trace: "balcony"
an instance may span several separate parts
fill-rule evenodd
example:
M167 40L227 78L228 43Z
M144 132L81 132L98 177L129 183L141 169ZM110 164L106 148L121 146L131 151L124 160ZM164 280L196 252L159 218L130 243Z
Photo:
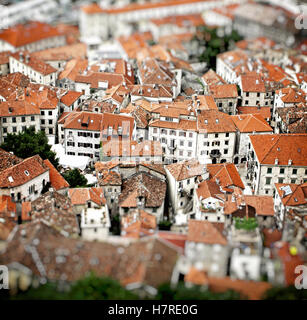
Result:
M221 156L221 155L220 151L215 149L216 150L212 150L209 155L211 156L209 157L216 158L217 158Z

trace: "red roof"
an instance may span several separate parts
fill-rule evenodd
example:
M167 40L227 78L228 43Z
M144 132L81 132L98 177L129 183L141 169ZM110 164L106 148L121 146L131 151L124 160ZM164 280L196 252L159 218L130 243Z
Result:
M69 187L69 185L68 183L64 178L56 169L48 159L47 159L45 160L44 161L45 165L50 169L49 173L50 177L50 182L52 187L57 191Z
M25 24L19 24L7 29L3 29L0 33L0 40L10 43L13 47L19 47L51 37L60 36L60 32L55 28L48 24L36 21L32 21Z
M287 165L288 167L289 160L292 160L292 166L307 166L307 134L264 134L260 135L250 135L250 139L258 159L261 164L275 164L275 160L278 159L278 165Z

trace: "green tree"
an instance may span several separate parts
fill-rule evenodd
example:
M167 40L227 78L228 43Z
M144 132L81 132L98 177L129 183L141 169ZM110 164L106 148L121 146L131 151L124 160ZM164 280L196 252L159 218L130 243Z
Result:
M202 53L198 58L200 62L206 62L208 69L211 68L215 70L216 66L216 58L218 54L231 50L234 43L242 39L242 37L234 29L229 35L219 36L216 28L210 28L202 25L199 29L201 36L199 37L195 36L192 41L197 41L200 47L204 47L204 51Z
M307 300L307 290L301 289L303 290L298 290L292 285L293 286L283 287L274 287L266 291L263 298L265 300Z
M36 288L33 287L25 292L20 292L16 295L11 297L11 299L18 300L120 300L137 299L137 296L121 286L119 282L108 277L99 277L95 275L96 274L92 272L83 278L71 284L65 291L59 282L49 282Z
M122 287L119 282L110 278L106 277L97 277L92 271L89 275L73 284L68 294L68 298L74 300L86 299L87 300L120 300L137 299L137 296L129 291Z
M183 282L179 282L179 284L174 288L171 287L170 284L164 284L159 287L156 299L161 300L240 300L240 294L232 290L228 290L224 292L215 293L201 286L186 287Z
M169 231L172 225L172 222L171 222L167 220L164 220L162 221L158 224L159 230L165 230Z
M87 186L87 179L80 173L78 169L73 169L64 173L63 176L68 183L69 183L72 188L77 187L83 187Z
M57 168L59 163L56 157L56 153L51 150L51 147L48 143L48 139L45 132L41 131L35 132L35 129L32 125L30 128L26 128L24 131L17 134L8 134L4 143L0 145L0 149L1 148L9 152L13 152L16 156L24 159L38 154L42 159L49 159L52 164Z

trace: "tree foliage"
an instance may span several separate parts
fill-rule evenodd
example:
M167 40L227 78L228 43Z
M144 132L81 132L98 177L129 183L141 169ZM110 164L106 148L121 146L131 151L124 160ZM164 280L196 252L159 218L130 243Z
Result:
M292 284L292 286L284 287L274 287L268 290L265 294L263 298L265 300L307 300L307 290L301 289L303 290L300 290L296 289Z
M163 284L158 288L158 292L156 298L159 300L240 300L240 294L232 290L228 290L224 292L215 293L203 287L199 286L186 287L183 282L179 282L179 284L174 288L171 287L170 284Z
M120 300L137 299L136 295L130 292L121 286L119 282L108 277L97 277L93 271L83 278L73 283L68 290L59 289L61 288L60 283L53 282L49 282L36 288L31 288L27 291L12 297L12 299L39 300Z
M83 187L87 186L87 179L80 173L78 169L73 169L64 173L63 176L65 179L70 185L70 187L74 188L75 187Z
M200 29L201 37L194 37L194 40L196 40L200 46L205 49L199 57L199 62L206 62L208 69L211 68L215 70L216 66L216 59L217 55L224 52L229 51L234 43L243 39L234 29L230 34L223 35L219 35L217 29L203 26Z
M247 218L245 217L242 219L238 217L236 217L234 218L235 224L235 228L238 229L242 229L247 230L247 231L256 229L258 226L258 224L255 218Z
M0 145L0 149L1 148L9 152L13 152L16 156L24 159L38 154L42 159L49 159L52 164L57 168L58 164L58 160L56 157L56 153L51 150L51 147L48 143L48 139L45 132L41 131L35 132L35 128L32 126L17 134L8 134L4 143Z

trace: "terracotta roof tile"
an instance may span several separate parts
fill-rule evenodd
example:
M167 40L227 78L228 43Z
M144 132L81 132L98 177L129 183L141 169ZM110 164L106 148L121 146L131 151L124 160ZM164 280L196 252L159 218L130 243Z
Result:
M196 242L200 242L208 244L214 244L227 245L227 239L211 222L206 221L194 220L190 219L188 223L188 234L187 241Z
M40 22L36 21L31 21L25 24L19 24L9 28L5 29L0 32L0 40L2 40L9 43L15 47L19 47L48 38L58 36L60 35L59 31L54 27L45 23Z
M275 164L275 159L278 159L278 165L287 165L288 167L289 160L292 160L292 166L307 166L307 160L306 156L307 152L307 134L265 134L261 135L250 135L250 139L258 159L261 164Z
M234 84L221 84L219 85L211 85L210 84L209 89L211 93L215 99L228 98L237 98L238 96L237 86Z
M166 182L159 179L146 173L140 173L124 181L122 187L122 192L119 197L119 206L122 207L134 208L137 207L138 197L145 197L145 208L160 207L164 202L165 197L166 193Z
M184 179L192 178L203 175L206 171L206 165L199 163L198 160L186 160L176 163L170 164L165 167L175 179L177 181L186 180Z
M42 159L37 155L26 159L0 172L0 188L11 188L19 186L24 184L29 181L30 181L49 170L45 165Z
M246 188L245 187L236 168L236 166L232 163L222 163L220 164L207 164L206 167L209 173L210 180L217 181L218 179L218 183L222 188L226 188L231 186L238 187L242 189Z
M95 203L100 206L104 205L106 202L106 200L104 196L103 188L99 187L98 188L92 187L90 188L77 188L69 189L68 191L68 195L71 200L72 205L86 205L88 201L91 201Z
M259 114L255 114L255 115L251 114L248 114L244 115L234 115L230 117L240 132L244 133L249 132L273 132L273 130L263 117Z
M68 183L64 178L56 169L48 159L46 159L45 161L44 159L44 164L50 169L49 172L50 182L52 187L57 191L69 187L69 185Z

